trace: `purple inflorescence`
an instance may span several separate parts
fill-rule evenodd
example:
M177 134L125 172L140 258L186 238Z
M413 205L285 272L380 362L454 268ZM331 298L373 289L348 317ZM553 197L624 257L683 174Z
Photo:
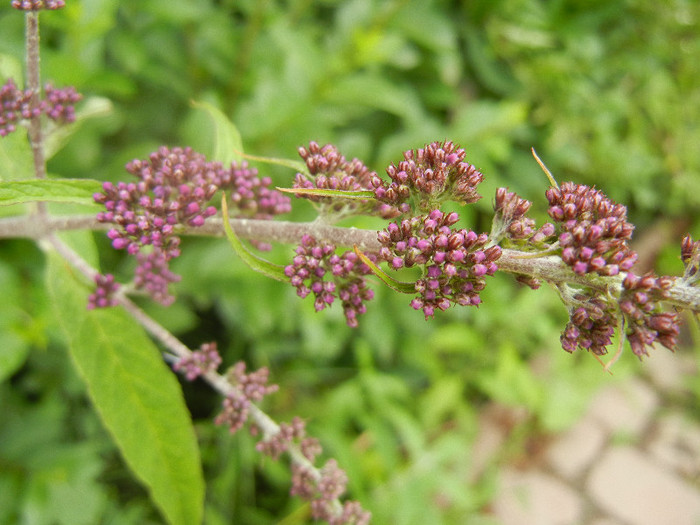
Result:
M296 249L296 255L291 264L285 267L285 274L290 280L291 284L297 288L297 294L303 298L313 292L315 299L314 305L317 312L331 305L336 297L341 300L348 326L354 327L358 325L358 316L366 312L365 302L373 298L373 291L366 286L364 276L371 272L369 267L360 261L358 256L353 251L347 251L341 255L336 254L334 245L327 243L318 243L311 235L304 235L300 244Z
M324 520L332 525L352 524L357 525L365 525L369 523L371 514L363 509L358 501L348 501L344 502L339 515L335 502L345 491L347 483L347 475L338 465L335 460L331 459L321 469L319 478L305 466L296 462L292 463L292 485L290 494L311 502L311 515L316 520Z
M541 244L555 233L554 224L546 223L537 230L534 219L525 216L533 203L520 197L515 192L509 192L507 188L497 188L494 205L494 228L492 234L492 239L499 239L503 237L517 241L527 240L529 244Z
M413 197L415 201L415 206L422 214L436 208L444 200L452 200L463 204L474 203L482 197L477 193L477 187L483 180L483 175L472 165L464 161L466 153L464 149L459 147L450 141L430 143L423 148L404 152L404 160L387 168L387 173L391 179L391 183L387 184L377 176L372 177L372 184L378 201L398 207L402 214L410 210L409 200Z
M103 308L114 306L117 304L114 294L118 291L120 284L115 281L114 276L110 274L95 276L96 290L88 297L88 309Z
M581 293L574 295L575 306L570 309L570 320L563 332L560 339L563 349L571 353L580 347L597 355L603 355L607 353L607 346L611 343L617 324L616 308L595 294Z
M215 419L215 424L227 426L232 434L238 431L246 422L249 414L251 402L262 400L265 396L278 390L278 385L268 385L269 370L265 367L248 374L245 373L246 365L242 362L237 362L227 374L230 382L238 387L234 392L224 398L222 411Z
M332 143L321 146L318 143L311 141L308 148L300 147L298 153L305 162L310 176L298 172L292 187L304 189L323 189L345 191L365 191L374 189L371 182L378 175L356 158L348 162ZM321 212L327 215L333 215L339 218L347 215L364 213L378 215L384 218L396 217L400 212L394 207L384 203L373 202L366 200L353 200L313 195L299 195L318 204Z
M451 228L459 219L457 212L445 213L434 209L427 215L390 223L387 229L379 232L378 239L382 246L379 256L395 269L404 267L423 266L425 275L414 284L418 297L412 300L411 305L414 309L422 309L426 318L432 317L436 310L445 310L453 304L478 306L481 301L479 293L486 286L485 277L493 275L497 269L496 260L501 256L501 248L496 245L488 247L489 237L486 233L478 234L470 230Z
M109 182L103 183L103 192L94 195L94 201L105 206L107 211L98 213L97 221L118 224L108 234L115 249L125 249L131 254L136 254L145 246L150 245L163 251L168 258L179 256L179 238L174 234L176 225L201 226L206 218L216 214L214 206L205 206L217 190L216 179L221 168L219 164L207 162L204 156L190 149L162 147L145 161L135 160L127 164L126 170L140 180L134 183L121 182L115 185Z
M626 207L611 201L603 193L587 186L568 182L563 184L560 189L552 187L547 190L546 195L550 205L548 213L561 227L559 242L562 252L561 258L579 275L592 272L606 276L610 276L631 269L637 258L637 254L629 248L627 241L631 238L634 226L626 220Z
M300 417L294 417L291 423L280 423L278 432L269 438L259 441L256 445L256 450L277 460L283 452L287 451L290 444L306 439L306 430L305 423ZM312 461L314 458L306 458Z
M623 289L619 302L620 309L625 317L626 325L626 335L633 351L640 358L648 354L647 347L657 342L671 350L676 347L680 324L680 320L677 313L661 311L660 301L668 297L668 290L672 287L674 279L670 277L658 277L650 273L641 277L629 272L623 281Z
M217 209L207 204L220 188L231 191L236 216L268 219L277 214L289 211L289 198L269 188L271 181L266 178L258 178L256 170L234 163L226 170L219 162L208 162L205 157L189 148L172 148L162 147L146 160L134 160L126 165L127 171L139 178L137 182L103 183L103 192L94 194L94 201L105 206L106 210L97 214L97 221L117 225L107 232L114 248L138 256L139 265L136 270L135 287L147 291L155 300L167 305L174 299L168 292L168 284L180 279L168 270L169 262L180 254L180 239L176 232L179 227L201 227L207 218L217 214ZM143 247L150 247L145 253Z
M6 136L11 132L15 131L17 123L22 120L28 120L34 116L38 116L42 111L42 107L38 106L32 109L31 104L31 90L20 90L10 77L0 89L0 137Z
M53 120L68 123L75 121L75 112L74 105L82 99L82 95L77 92L74 87L70 86L61 89L55 88L50 84L46 84L44 90L45 94L44 105L44 110L49 118Z
M0 89L0 138L16 130L16 126L20 121L32 118L44 113L53 120L64 123L73 122L75 118L74 104L81 100L82 96L72 87L58 89L49 84L45 85L45 99L37 101L36 105L32 108L32 95L30 90L20 90L11 78Z
M245 161L240 164L232 163L229 170L221 171L216 183L220 188L231 191L231 201L236 207L236 217L244 217L265 220L272 219L275 215L291 212L291 199L280 192L270 188L272 181L269 177L259 177L257 169L249 166Z
M138 182L113 184L109 182L103 183L103 192L94 194L94 201L105 206L106 210L97 214L98 222L113 223L118 227L109 230L108 235L115 249L124 249L131 255L138 255L139 265L136 271L136 288L145 290L156 300L168 305L173 299L167 290L168 283L179 279L168 270L169 261L180 254L180 238L174 233L177 225L202 226L206 218L216 214L216 208L205 205L219 188L216 183L221 169L220 164L207 162L204 156L189 149L162 147L145 161L135 160L127 164L126 170L138 178ZM146 245L152 247L148 253L141 252Z
M249 166L245 161L240 164L232 163L229 170L221 171L217 183L222 189L231 191L230 199L236 209L234 213L236 218L248 218L264 220L268 220L279 214L291 212L291 199L282 193L271 188L272 181L270 177L259 177L257 169ZM259 250L271 250L271 244L253 239L249 241Z
M156 247L151 252L147 253L140 252L136 254L138 263L134 275L134 287L138 290L143 290L154 300L168 307L174 301L174 297L169 292L168 287L170 283L180 282L181 277L169 270L169 261L174 255L168 256L168 254L160 248Z
M27 11L36 11L44 9L51 10L56 10L65 7L65 0L13 0L11 6L16 9Z
M620 322L624 318L625 334L635 355L642 357L648 354L648 347L658 342L672 351L677 343L680 322L677 312L662 312L660 302L668 297L668 290L673 286L673 279L669 277L657 277L650 273L640 277L628 272L623 280L620 295L617 300L593 291L573 295L573 305L570 310L570 320L561 336L562 347L569 352L574 352L578 347L598 355L604 355Z
M218 351L217 344L214 342L201 344L199 349L194 351L189 355L178 360L173 366L174 371L183 371L187 380L192 381L201 375L215 371L221 363L222 359Z

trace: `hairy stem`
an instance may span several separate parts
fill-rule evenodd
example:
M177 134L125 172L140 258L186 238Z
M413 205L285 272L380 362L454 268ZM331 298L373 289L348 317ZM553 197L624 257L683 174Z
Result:
M29 124L28 136L32 152L34 173L37 179L46 179L46 163L44 153L42 126L40 113L36 111L41 102L40 59L39 11L28 11L25 15L26 26L25 30L26 62L26 87L31 93L30 106L32 114ZM38 227L47 219L47 208L45 202L38 202L36 208L40 219Z
M317 221L306 223L244 219L230 219L231 226L239 237L261 241L297 244L303 235L307 234L336 245L349 247L356 246L363 252L376 252L380 248L376 231L330 226ZM526 275L555 284L568 283L600 290L619 290L624 274L606 278L591 274L577 275L558 256L523 257L523 252L504 248L502 254L497 262L499 269L509 273ZM97 222L93 216L50 216L45 224L38 224L24 216L0 219L0 238L41 238L49 231L56 231L80 229L105 230L113 226ZM674 306L700 312L700 288L691 286L678 278L669 292L669 298L665 301ZM211 218L200 228L189 228L183 231L183 235L201 235L224 236L223 219Z

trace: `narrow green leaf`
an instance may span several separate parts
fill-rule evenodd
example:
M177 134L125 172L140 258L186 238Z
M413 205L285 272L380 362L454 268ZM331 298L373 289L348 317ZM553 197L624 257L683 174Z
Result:
M368 190L349 191L312 188L284 188L276 187L278 191L300 195L340 198L355 200L362 200L375 199L374 191Z
M212 154L212 159L227 165L233 162L240 163L243 156L243 149L241 135L237 128L224 113L214 106L206 102L192 102L193 106L206 112L211 118L214 125L214 145Z
M163 362L156 347L138 324L119 308L90 311L86 309L87 291L76 281L64 260L53 252L48 261L47 282L56 317L65 332L73 361L86 384L92 402L105 426L109 431L131 471L148 488L151 498L169 523L187 525L202 522L204 485L196 438L180 387L174 375Z
M265 157L247 154L242 154L243 158L267 164L277 165L289 168L301 173L308 173L308 168L304 162L289 159L269 157Z
M222 208L223 222L226 235L230 243L234 250L248 266L252 269L261 273L268 277L285 282L289 280L284 273L284 267L273 263L262 258L250 252L236 235L231 226L228 217L228 210L225 193L222 197Z
M0 206L4 206L37 201L56 202L67 202L81 204L95 204L92 195L102 189L101 182L91 179L45 179L39 180L33 179L31 180L19 180L0 182Z
M394 290L401 293L412 294L416 294L415 283L411 282L406 282L395 279L387 274L373 262L355 245L354 250L363 263L370 267L371 271L388 286Z

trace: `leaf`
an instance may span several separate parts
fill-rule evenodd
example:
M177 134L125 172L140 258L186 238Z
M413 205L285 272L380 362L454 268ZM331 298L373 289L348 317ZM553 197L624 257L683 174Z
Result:
M233 231L228 218L228 210L225 193L222 197L222 208L223 222L226 235L233 249L250 268L276 280L285 282L289 280L284 273L284 267L277 265L254 254L247 250L243 244Z
M246 159L258 162L286 167L302 173L308 173L308 168L304 162L289 159L269 157L265 157L248 154L243 154L242 157Z
M32 154L25 128L20 126L16 131L5 137L0 137L0 181L5 180L10 180L27 179L34 176Z
M37 201L60 202L67 202L81 204L95 204L92 195L102 190L101 182L90 179L47 179L33 180L20 180L0 182L0 206L4 206Z
M204 111L211 117L214 127L214 144L212 154L212 159L220 162L226 166L232 162L241 163L243 156L243 149L241 136L236 126L230 121L226 115L213 105L206 102L192 102L193 106Z
M375 199L375 195L373 191L368 190L348 191L317 188L284 188L276 187L278 191L304 196L304 195L324 197L334 197L355 200L362 200Z
M3 299L0 303L0 384L15 373L25 362L30 350L30 340L23 332L34 327L28 326L29 316L21 307L22 302L21 298L25 291L20 285L21 281L20 275L22 271L19 267L14 267L4 261L0 261L0 289L3 295Z
M411 282L406 282L395 279L387 274L373 262L355 245L354 250L363 263L370 267L371 271L388 286L394 290L401 293L412 294L416 294L415 283Z
M204 486L195 432L177 380L161 359L157 349L139 325L120 308L88 311L86 305L87 291L76 282L65 262L53 252L48 261L47 282L56 317L65 332L74 364L85 382L92 402L105 426L112 436L131 471L148 488L151 498L170 524L185 524L202 523Z

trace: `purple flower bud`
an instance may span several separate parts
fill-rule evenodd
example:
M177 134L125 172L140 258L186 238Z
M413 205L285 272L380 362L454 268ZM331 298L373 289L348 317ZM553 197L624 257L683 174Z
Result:
M586 262L582 261L576 261L573 266L572 268L574 272L575 273L581 275L585 274L588 270L588 265Z
M471 271L473 276L479 278L477 277L482 277L486 274L488 270L487 266L486 266L482 264L476 264L472 267Z
M115 249L120 250L125 248L131 244L131 241L126 238L118 237L113 239L112 244L112 245Z

